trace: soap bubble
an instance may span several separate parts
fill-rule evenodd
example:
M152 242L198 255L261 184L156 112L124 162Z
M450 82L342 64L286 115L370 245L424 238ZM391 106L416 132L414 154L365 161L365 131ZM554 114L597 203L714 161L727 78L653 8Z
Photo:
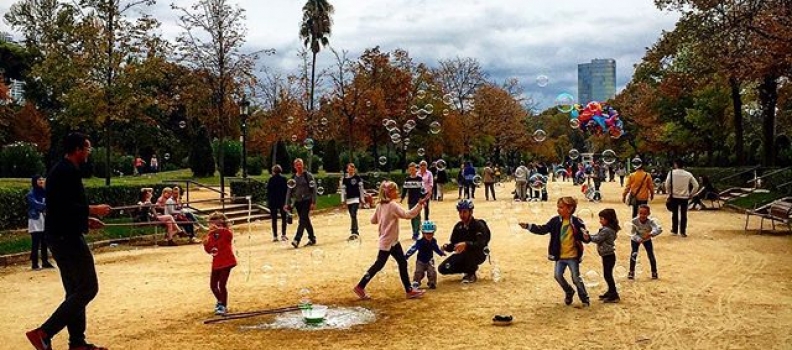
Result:
M482 177L479 175L475 175L473 179L473 181L474 185L479 186L481 185L482 181Z
M178 125L182 129L186 128L187 124L186 121L182 120L183 121L180 121Z
M614 274L617 278L621 279L625 279L627 277L628 273L627 269L623 266L617 266L614 270Z
M289 116L288 118L287 116L287 123L289 124L293 124L295 119L293 116Z
M392 135L391 133L391 141L396 144L397 143L401 142L401 135L397 133L393 133Z
M571 94L567 93L561 93L556 97L555 102L556 107L560 113L569 113L573 110L575 102L575 98Z
M616 153L613 150L609 149L602 152L602 159L605 164L609 165L614 163L617 159Z
M321 186L317 188L317 194L319 195L323 195L325 191L324 187L321 187Z
M447 105L451 105L453 102L453 96L450 94L445 94L442 99L444 104Z
M425 110L427 114L432 114L434 111L434 106L431 104L427 104L424 106L424 110Z
M546 87L549 83L549 77L543 74L539 74L541 75L537 76L536 81L537 85L542 88Z
M309 187L312 188L316 187L316 182L314 181L310 181L309 183Z
M378 160L379 164L382 165L386 165L388 161L387 157L384 156L380 156Z
M314 143L313 139L309 138L306 138L303 143L304 147L308 150L312 150L314 147Z
M323 117L322 119L321 117L320 124L324 126L328 125L328 119Z
M569 122L570 128L575 129L579 129L580 125L580 123L579 119L575 118L572 119L571 118Z
M296 183L297 184L295 179L289 179L287 182L287 187L292 189L296 187Z
M325 256L325 252L321 249L314 249L311 253L312 260L316 263L320 263L324 260Z
M419 148L417 151L417 155L421 157L423 157L425 154L425 149L423 148Z
M412 105L410 108L410 113L414 115L419 113L419 107L416 105Z
M410 130L415 128L417 124L415 121L416 120L409 119L405 124L405 128L409 128Z
M311 303L311 290L308 288L303 288L299 291L300 301L300 305L310 305Z
M422 89L419 89L416 94L416 96L417 98L422 100L423 99L426 97L426 91Z
M442 129L441 124L437 121L433 121L430 125L430 130L429 128L430 133L435 135L440 133Z
M386 124L385 125L387 131L392 132L398 129L399 126L398 125L396 121L392 120L387 120Z
M365 105L367 106L365 107L370 107L372 106L372 102L370 100L366 100Z
M440 159L436 162L436 167L438 171L446 170L447 164L444 160Z
M547 134L544 130L540 129L539 129L534 132L532 138L533 136L534 141L538 142L542 142L545 141L547 137Z
M450 113L449 109L443 109L442 114L444 116L448 116Z
M576 149L571 149L568 153L570 159L575 160L579 158L580 154L580 152Z
M594 215L592 210L588 208L584 208L580 210L579 210L577 214L578 217L582 219L589 219L593 220L594 219Z
M589 270L589 271L585 273L585 279L584 277L585 284L587 287L592 288L599 286L600 282L600 274L593 270Z

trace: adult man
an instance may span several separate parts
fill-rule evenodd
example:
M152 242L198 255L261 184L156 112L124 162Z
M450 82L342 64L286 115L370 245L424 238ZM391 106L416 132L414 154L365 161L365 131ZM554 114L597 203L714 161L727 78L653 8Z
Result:
M93 257L83 235L90 229L102 228L104 223L88 215L104 216L110 213L109 205L88 205L81 177L79 166L86 162L91 152L91 144L85 135L78 133L70 133L64 140L65 157L52 168L47 178L46 194L47 202L47 219L45 223L45 239L57 263L66 295L64 300L51 316L41 327L26 333L27 338L37 350L51 350L51 339L66 326L69 332L69 350L100 350L104 348L87 343L85 338L86 322L86 307L98 292L98 282Z
M521 201L525 201L527 193L529 170L521 160L519 167L517 167L514 173L516 183L515 181L516 199Z
M341 196L341 201L344 207L348 209L351 221L351 233L348 239L353 240L359 238L359 229L357 217L357 212L365 194L364 184L362 178L356 174L356 168L353 162L347 165L347 175L342 179Z
M683 237L687 237L686 231L687 221L688 200L690 199L692 193L698 192L699 183L691 173L683 169L683 161L680 159L676 159L673 164L674 169L669 174L665 182L665 187L669 190L669 194L672 210L672 224L671 233L674 235L679 234Z
M462 199L456 205L460 219L453 229L449 243L443 245L443 250L454 253L441 263L438 270L442 275L464 273L462 283L473 283L477 281L476 273L478 266L486 260L488 245L491 236L490 231L486 223L482 220L478 220L473 217L474 203L468 199Z
M312 174L304 170L304 164L302 158L296 158L293 163L295 173L292 178L296 184L293 188L288 188L286 196L286 204L283 209L289 212L292 201L297 211L299 218L298 228L294 238L291 244L294 248L298 248L304 231L307 230L309 240L306 246L312 246L317 243L312 224L310 220L310 211L314 210L317 197L316 184Z
M420 169L418 175L421 177L424 184L425 193L431 193L432 189L434 185L434 178L432 173L427 169L428 165L426 161L420 161ZM429 200L427 200L424 207L424 220L429 220Z
M493 200L496 200L495 196L494 185L496 181L495 172L492 167L492 162L487 162L485 167L483 171L483 180L485 188L485 195L487 202L489 199L489 195L491 191Z
M653 182L650 175L642 168L642 160L636 156L631 162L632 165L636 170L629 175L622 197L622 202L632 206L632 218L637 217L639 205L646 204L654 198L654 193ZM626 199L627 194L631 195L629 202Z
M278 230L277 223L279 214L282 222L281 229L281 241L288 241L288 237L286 235L289 214L283 209L286 201L287 185L287 180L281 175L282 171L282 167L277 164L272 167L272 175L267 182L267 203L271 214L273 242L278 242Z

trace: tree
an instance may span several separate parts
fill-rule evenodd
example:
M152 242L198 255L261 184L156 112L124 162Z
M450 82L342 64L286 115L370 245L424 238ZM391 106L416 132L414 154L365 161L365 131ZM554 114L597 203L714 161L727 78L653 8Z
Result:
M328 141L324 148L324 154L322 159L323 167L326 172L337 172L342 171L342 166L340 162L339 154L335 140L330 139L332 140Z
M310 47L312 54L310 95L309 100L309 124L313 125L312 115L314 108L314 99L315 79L316 57L323 46L329 45L329 37L331 34L332 21L331 16L334 11L333 6L326 0L308 0L302 9L303 13L303 18L300 27L299 36L303 41L305 47ZM311 152L309 152L308 165L309 170L311 167ZM312 132L310 128L308 132L308 137L312 137Z
M473 58L458 58L439 61L439 66L436 71L437 77L445 94L450 94L453 108L461 120L463 128L463 143L465 156L469 156L471 148L471 137L474 129L476 131L481 119L467 117L472 114L475 108L475 102L474 97L477 90L484 82L486 77L482 70L478 61Z
M215 169L215 163L208 131L205 127L199 127L196 138L192 145L189 157L190 168L191 168L194 177L206 177L213 176Z
M230 108L235 105L232 93L242 96L240 85L253 86L255 80L252 71L260 52L243 53L242 48L247 32L244 22L245 18L244 11L240 6L231 6L227 0L200 0L189 8L172 5L172 8L179 12L179 25L183 31L177 39L178 55L181 62L206 73L207 85L212 94L211 100L219 126L218 134L222 144L231 125L238 125L225 114L236 109ZM219 168L224 169L224 152L221 146L218 158ZM221 171L221 196L224 197L225 175Z

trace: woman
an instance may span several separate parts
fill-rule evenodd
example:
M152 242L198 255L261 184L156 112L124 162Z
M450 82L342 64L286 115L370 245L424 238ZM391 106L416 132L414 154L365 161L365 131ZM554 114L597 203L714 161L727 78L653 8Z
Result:
M171 190L171 191L165 194L165 215L171 215L178 224L187 234L189 238L190 243L197 243L198 241L195 237L195 230L193 222L189 219L178 205L174 199L173 195L175 191Z
M197 216L192 212L190 208L185 207L181 199L181 192L180 187L174 186L172 190L172 194L171 198L173 198L176 204L176 208L180 210L182 214L186 217L189 222L190 220L193 224L197 225L199 230L208 230L208 228L200 223Z
M26 197L28 205L28 230L32 238L32 244L30 257L32 264L32 270L40 270L38 262L39 256L39 250L41 253L42 268L51 268L55 267L48 261L48 254L46 241L44 239L44 228L46 204L45 191L44 187L45 183L45 179L37 175L32 177L31 183L32 187Z
M279 215L282 221L280 239L283 241L288 241L286 230L289 215L283 208L286 202L287 184L286 178L281 175L282 171L282 167L277 164L272 167L272 176L267 182L267 204L271 214L273 242L278 242L278 230L277 223Z
M710 180L707 175L699 177L701 184L700 190L693 195L691 204L689 209L698 210L705 210L708 208L703 204L702 200L706 200L715 201L719 199L719 194ZM697 209L696 207L700 207Z
M167 246L174 246L178 245L173 241L173 236L184 232L179 230L174 218L170 215L161 215L156 212L154 204L151 201L153 197L153 189L145 188L140 191L138 206L140 206L140 221L148 221L151 219L156 220L166 225L167 233Z

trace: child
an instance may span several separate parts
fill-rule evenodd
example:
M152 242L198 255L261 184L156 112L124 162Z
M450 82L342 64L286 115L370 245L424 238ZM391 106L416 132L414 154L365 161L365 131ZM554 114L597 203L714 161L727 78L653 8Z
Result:
M429 289L436 289L437 275L433 258L433 251L442 256L447 255L440 248L437 241L434 237L436 226L434 222L430 221L425 221L421 228L423 239L417 240L413 246L409 249L405 255L405 259L409 259L409 257L417 251L418 252L413 281L413 288L418 289L425 274L427 276Z
M236 266L237 262L233 252L233 234L229 227L227 218L223 213L215 212L209 218L210 228L209 232L204 240L204 248L206 252L213 256L211 277L210 280L210 287L217 300L215 311L215 315L225 315L228 311L227 301L228 295L226 286L232 268Z
M408 207L414 207L426 193L425 192L422 177L417 174L417 165L413 162L408 165L408 177L404 180L401 196L401 203L403 203L405 197L408 197ZM412 239L415 241L419 240L419 235L421 224L420 216L416 216L411 219L412 235Z
M550 234L550 240L548 248L548 259L555 262L555 278L565 293L564 304L571 305L575 292L564 277L565 270L569 266L573 282L577 289L581 301L584 307L588 307L590 304L588 295L580 275L580 263L584 249L582 244L584 240L583 233L586 227L581 219L572 215L576 211L577 201L571 197L562 197L557 202L557 211L559 215L552 218L544 225L521 223L519 225L535 234Z
M412 208L406 213L396 201L399 197L398 185L390 181L383 181L380 187L379 195L380 201L370 222L379 225L379 250L377 259L353 290L360 299L371 299L365 291L365 287L371 280L384 266L389 256L393 257L397 262L402 283L405 289L407 298L418 298L424 295L424 291L416 288L412 288L409 279L406 261L403 250L398 240L399 232L398 219L410 219L420 214L422 208L429 197L424 197Z
M634 279L634 273L638 255L638 250L641 244L643 244L650 261L652 275L652 279L658 279L657 268L653 248L652 238L662 233L662 228L655 218L648 218L651 212L650 207L646 204L640 204L638 211L638 216L633 219L632 222L631 248L632 248L630 263L630 267L628 279Z
M598 252L602 259L603 269L603 275L608 285L608 290L598 297L605 303L618 303L620 300L613 276L613 270L616 262L615 249L615 243L617 232L621 229L618 220L615 210L608 208L599 212L599 221L602 226L596 234L589 236L587 232L583 234L586 241L591 241L596 243Z

